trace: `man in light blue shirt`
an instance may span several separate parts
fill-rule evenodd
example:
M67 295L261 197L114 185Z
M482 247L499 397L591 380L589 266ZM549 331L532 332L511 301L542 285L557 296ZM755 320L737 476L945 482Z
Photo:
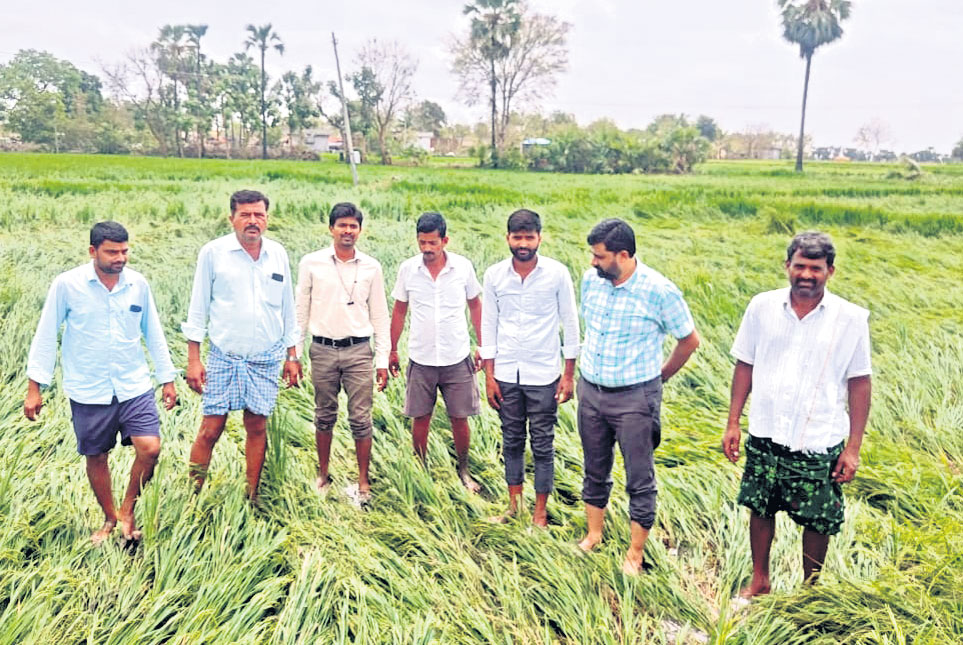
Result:
M286 252L280 244L262 236L267 224L269 199L258 191L243 190L233 193L230 201L232 233L205 244L199 254L187 320L181 327L188 340L188 367L186 377L189 387L203 396L203 420L190 454L191 473L198 490L203 486L213 449L223 431L229 410L243 409L246 440L247 494L252 501L256 499L266 446L266 422L273 409L278 392L279 363L284 356L283 377L289 387L298 385L302 372L296 349L298 335L289 260ZM207 366L201 360L200 346L206 335L211 340Z
M124 538L132 541L141 537L134 520L134 505L143 485L151 478L160 450L159 422L150 375L141 344L143 337L154 364L157 380L163 384L163 400L168 411L175 406L174 369L149 285L141 274L125 268L128 252L128 232L117 222L99 222L91 229L89 253L92 261L56 276L50 288L28 356L28 390L24 405L25 417L35 420L43 405L40 387L51 385L56 362L58 330L64 326L61 350L63 389L71 401L72 419L80 453L86 456L87 476L106 518L103 526L90 537L95 544L103 543L119 521ZM123 445L133 445L136 452L129 483L120 511L115 510L107 457L120 431Z
M643 569L643 548L655 518L656 487L653 453L661 438L660 413L663 384L683 366L700 343L692 317L679 289L669 279L635 259L635 233L625 221L607 218L595 226L588 236L593 266L582 278L581 305L585 328L578 387L578 426L583 449L583 492L588 528L587 535L578 545L589 552L602 540L604 512L611 490L615 443L619 443L625 467L632 540L623 564L623 571L633 576ZM663 362L662 345L667 333L678 340L668 359Z

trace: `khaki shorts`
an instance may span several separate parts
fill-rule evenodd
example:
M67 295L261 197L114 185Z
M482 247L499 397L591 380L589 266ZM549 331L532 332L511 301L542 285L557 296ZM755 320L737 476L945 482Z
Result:
M447 366L426 366L410 361L406 372L406 395L404 413L407 417L417 418L426 416L432 413L437 399L437 390L441 390L449 418L464 418L480 414L480 399L472 360L470 356L455 364Z

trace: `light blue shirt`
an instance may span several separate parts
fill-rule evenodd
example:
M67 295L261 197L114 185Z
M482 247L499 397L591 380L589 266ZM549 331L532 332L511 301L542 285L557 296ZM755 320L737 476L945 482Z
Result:
M109 291L99 279L91 262L60 274L52 283L29 351L27 376L43 386L52 383L57 353L57 337L62 323L64 328L61 346L61 357L64 391L71 400L85 404L109 404L115 396L122 402L143 394L152 388L151 376L141 343L143 337L156 369L156 380L161 383L173 382L175 371L149 285L142 275L128 267L123 270L113 290Z
M644 382L660 376L662 364L662 345L667 333L680 340L691 334L695 329L692 317L679 289L660 273L637 261L636 269L628 280L615 287L610 280L600 278L594 268L587 271L583 276L581 288L581 302L585 333L581 354L580 373L588 382L607 387L620 387Z
M282 341L285 348L299 344L289 259L281 244L262 237L260 253L257 262L246 252L233 232L203 245L199 253L187 319L181 329L189 341L202 342L205 336L224 353L242 357L250 357L264 352Z

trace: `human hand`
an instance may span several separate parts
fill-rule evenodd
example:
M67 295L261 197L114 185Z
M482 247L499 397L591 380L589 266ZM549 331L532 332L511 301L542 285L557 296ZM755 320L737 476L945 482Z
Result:
M165 409L169 411L174 408L177 403L177 396L175 387L173 381L163 384L162 389L162 398Z
M558 404L562 404L571 399L573 395L574 387L574 382L573 377L563 374L561 377L556 391L555 398Z
M855 475L859 465L859 456L857 450L850 450L848 445L840 455L832 472L832 477L835 483L846 483L852 481Z
M481 371L483 367L483 360L480 353L480 350L476 348L474 355L473 362L474 371L477 372Z
M43 405L42 395L38 392L29 391L24 402L24 414L26 418L32 421L36 419Z
M286 360L283 367L282 376L286 383L288 388L293 387L299 387L300 380L303 378L303 373L300 361L296 360Z
M503 399L500 387L494 377L488 377L486 380L486 394L489 405L495 410L499 410Z
M206 384L206 372L204 364L199 361L189 361L185 376L185 379L189 388L199 394L203 394L204 388Z
M391 376L397 378L400 374L400 362L397 350L391 350L389 353L389 369Z
M378 368L376 370L376 374L377 392L383 392L387 385L389 377L388 373L388 369L384 368Z
M729 425L723 435L722 440L722 448L725 455L732 463L736 463L739 458L739 447L741 434L741 430L738 424L734 425Z

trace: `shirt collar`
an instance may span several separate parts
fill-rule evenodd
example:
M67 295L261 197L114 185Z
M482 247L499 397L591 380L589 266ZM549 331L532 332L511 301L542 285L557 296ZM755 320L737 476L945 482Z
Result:
M509 275L520 277L518 273L514 268L513 260L514 256L510 256L507 260L507 270ZM539 256L536 255L536 265L528 275L527 277L529 277L539 270L542 265L539 261Z
M832 304L834 300L834 296L827 287L825 287L823 297L816 307L800 320L804 319L816 312L826 311L832 308ZM790 312L798 319L794 311L792 311L791 296L791 288L786 288L783 300L783 305L785 310Z
M452 256L445 251L443 251L446 260L445 265L439 273L439 276L453 269L452 262ZM418 268L423 271L430 276L430 272L427 266L425 265L423 255L422 256L418 264Z
M227 246L229 251L241 251L246 253L246 251L237 238L236 234L233 232L228 236ZM261 246L259 258L268 253L268 245L265 243L266 239L262 235L261 242Z
M85 272L85 277L90 282L96 282L100 283L100 279L94 267L94 260L93 259L86 265ZM120 287L126 285L126 271L123 269L119 275L117 285L115 285L115 290Z
M335 252L334 245L326 248L323 252L327 257L331 257L337 262L345 263L345 264L353 262L360 262L361 258L361 252L355 247L355 254L353 258L346 261L340 260L337 256Z

